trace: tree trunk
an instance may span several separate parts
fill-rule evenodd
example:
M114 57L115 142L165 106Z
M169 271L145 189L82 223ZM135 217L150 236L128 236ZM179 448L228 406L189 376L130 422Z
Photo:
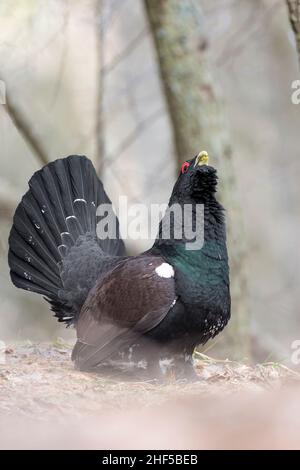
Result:
M201 150L207 150L210 156L212 165L218 168L220 179L220 198L227 211L228 239L231 271L232 318L224 336L227 342L226 347L234 357L249 355L249 316L246 306L245 248L242 219L232 162L232 152L224 119L223 104L211 74L207 58L208 43L203 30L203 19L198 4L190 0L145 0L146 9L156 47L162 80L173 130L178 166L186 159L193 157Z

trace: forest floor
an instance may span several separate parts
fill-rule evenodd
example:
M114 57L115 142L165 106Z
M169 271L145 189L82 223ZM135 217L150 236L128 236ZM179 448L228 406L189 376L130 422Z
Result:
M276 448L277 440L287 447L300 448L300 413L299 408L300 374L279 364L269 363L252 366L229 361L215 360L201 354L197 355L196 366L200 381L192 383L171 379L163 385L152 382L121 382L117 380L75 370L70 358L71 347L59 340L56 344L31 344L7 345L0 358L0 447L47 448L134 448L139 447L160 448L241 448L261 445Z

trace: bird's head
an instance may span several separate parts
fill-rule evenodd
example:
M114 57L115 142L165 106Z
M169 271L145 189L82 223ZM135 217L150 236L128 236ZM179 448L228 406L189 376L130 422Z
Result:
M216 169L209 165L209 157L207 151L201 151L197 156L190 160L184 162L181 167L180 174L174 187L171 198L173 202L183 203L189 201L200 202L216 192L218 178Z
M224 238L224 223L223 208L215 198L218 179L216 169L209 165L209 157L207 151L202 151L197 156L192 159L187 161L182 164L180 174L174 186L167 210L160 223L159 231L155 246L162 250L173 245L175 240L177 245L183 243L184 248L188 250L201 250L204 239L214 238L219 235ZM187 211L178 213L177 210L178 207ZM216 223L221 226L220 231L216 230Z

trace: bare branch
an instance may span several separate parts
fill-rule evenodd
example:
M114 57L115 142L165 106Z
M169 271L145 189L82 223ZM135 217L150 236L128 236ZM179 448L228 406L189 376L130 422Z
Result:
M105 38L104 31L104 26L102 21L98 21L95 26L96 28L97 56L98 65L97 70L97 75L96 80L97 80L96 115L96 167L98 174L101 175L103 165L103 161L105 153L104 126L103 100L104 92L104 75L103 71L104 55L104 42ZM103 12L103 0L96 0L96 18L101 19Z
M56 84L52 100L52 107L55 102L56 102L61 86L63 76L66 64L66 58L68 47L68 43L66 39L66 34L64 34L63 41L63 45L61 54L59 60L58 70ZM65 8L63 23L64 30L66 30L68 25L69 21L70 12L68 3L66 3Z
M221 67L229 63L243 52L251 42L251 39L256 38L256 40L259 33L264 33L264 29L263 27L266 21L270 22L272 17L277 11L281 4L281 0L277 0L274 4L269 7L262 12L259 18L258 18L255 10L253 10L250 17L246 18L245 22L231 35L226 43L220 56L216 61L217 66ZM248 26L254 24L253 28L249 29Z
M299 64L300 66L300 0L287 0L287 4L289 12L289 17L290 21L295 37L298 55Z
M1 178L0 179L0 218L6 218L11 219L14 213L16 207L19 201L18 192L16 188L12 187L11 183Z
M116 151L112 154L108 155L105 159L106 167L110 166L112 164L132 145L138 138L142 132L143 132L151 125L160 117L165 113L165 108L159 108L152 113L143 120L139 122L135 128L121 143Z
M48 154L46 150L43 145L34 131L34 127L29 123L28 117L24 115L23 111L14 103L9 95L8 91L6 91L6 102L3 106L5 110L26 142L31 148L40 161L42 165L46 165L49 161Z
M143 38L146 37L149 32L148 27L146 27L141 30L133 40L129 42L125 48L118 54L116 56L111 62L111 63L102 69L103 74L107 74L111 71L116 67L135 50L140 44Z

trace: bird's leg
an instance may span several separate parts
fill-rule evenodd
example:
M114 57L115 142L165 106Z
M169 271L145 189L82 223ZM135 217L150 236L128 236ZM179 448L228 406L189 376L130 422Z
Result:
M194 367L194 364L192 355L186 352L184 353L174 355L174 364L173 366L174 374L177 380L199 381L200 379Z
M164 354L160 354L157 358L153 360L148 362L148 371L149 376L158 380L164 382L171 380L176 380L199 381L200 379L196 372L195 367L194 369L192 354L183 353L177 354L169 352L165 352Z
M192 349L186 349L184 345L173 344L169 344L168 347L163 347L154 342L140 340L138 344L132 345L129 349L124 351L124 359L128 361L128 365L131 364L131 367L123 369L122 376L129 376L133 379L142 380L154 380L162 383L174 380L179 380L196 381L200 380L194 368L193 362Z
M139 347L134 349L135 353L135 363L142 366L145 363L145 367L142 371L141 367L137 372L142 375L148 380L156 379L160 382L165 382L171 380L178 380L199 381L200 379L194 367L193 354L193 347L186 346L186 344L175 342L164 346L155 342L146 340L140 342Z

